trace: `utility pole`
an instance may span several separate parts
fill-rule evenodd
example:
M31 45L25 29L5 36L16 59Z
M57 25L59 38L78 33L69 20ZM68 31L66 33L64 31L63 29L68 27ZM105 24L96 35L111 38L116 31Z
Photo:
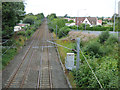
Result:
M115 6L114 15L114 19L113 30L115 33L115 20L116 14L115 16L116 12L116 0L115 1Z
M85 31L86 29L86 21L85 23Z
M77 18L77 32L78 30L78 16Z
M57 36L57 24L56 26L56 38Z
M77 57L76 66L76 70L80 69L79 68L80 55L79 53L80 51L80 38L77 38Z
M78 30L78 19L79 15L79 11L78 9L77 16L77 32Z

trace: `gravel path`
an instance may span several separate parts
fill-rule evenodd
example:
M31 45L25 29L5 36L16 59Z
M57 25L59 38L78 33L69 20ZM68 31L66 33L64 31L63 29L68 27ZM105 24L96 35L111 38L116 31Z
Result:
M15 57L14 59L10 61L9 65L3 70L2 75L3 75L2 80L3 88L6 87L12 81L12 82L9 87L12 88L48 88L68 88L68 85L65 77L62 68L58 59L57 53L55 49L54 45L51 44L46 41L47 40L51 40L51 34L49 33L47 24L46 19L37 31L36 31L31 39L26 42L26 46L23 47ZM14 78L13 81L10 79L14 76L14 74L15 72L22 61L22 59L28 49L31 44L31 47L29 51L26 55L24 60L17 72L17 73ZM30 43L33 42L33 44Z

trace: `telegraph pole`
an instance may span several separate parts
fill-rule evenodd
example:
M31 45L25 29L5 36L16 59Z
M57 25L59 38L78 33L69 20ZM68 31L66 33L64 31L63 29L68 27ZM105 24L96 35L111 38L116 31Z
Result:
M78 30L78 19L79 15L79 11L78 9L77 16L77 32Z
M79 55L80 49L80 38L77 38L77 57L76 66L76 70L80 69L79 68L79 65L80 61L79 63L80 59L80 53Z
M57 24L56 26L56 38L57 36Z
M115 33L115 20L116 14L115 16L116 12L116 0L115 1L115 6L114 15L114 19L113 30Z

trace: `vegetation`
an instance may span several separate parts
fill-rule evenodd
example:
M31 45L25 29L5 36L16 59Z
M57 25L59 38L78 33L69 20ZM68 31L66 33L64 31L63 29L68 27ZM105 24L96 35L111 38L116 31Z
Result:
M13 59L15 55L19 50L19 49L25 45L25 41L31 37L32 35L37 29L41 24L44 18L44 17L43 13L40 13L36 15L33 15L32 13L25 15L23 14L25 14L24 9L24 3L22 2L18 3L20 2L3 2L3 11L2 15L3 21L2 27L3 27L2 33L3 39L7 39L8 40L2 42L6 42L2 44L2 54L3 52L2 59L2 68L3 68L9 63L11 59ZM23 26L22 30L14 33L14 29L13 29L16 24L20 22L20 20L23 20L24 23L26 23L30 24L30 26L24 27Z
M63 27L59 30L58 35L59 39L60 38L67 35L70 30L71 29L67 27Z
M88 41L87 42L87 43L81 39L81 41L80 43L82 44L81 48L90 65L92 68L101 84L102 84L103 88L118 88L118 57L119 59L118 52L118 37L114 35L110 35L107 30L106 32L103 32L100 36L95 38L96 39L92 39ZM94 76L91 71L86 62L81 53L80 54L81 63L78 71L74 70L67 72L67 76L68 76L73 87L82 88L100 88L100 87ZM57 40L56 43L70 48L75 49L76 45L75 42L68 40ZM65 48L61 47L58 46L59 51L63 64L65 64L66 53L67 53L74 52ZM75 54L75 64L76 62L76 52ZM83 43L85 42L85 44Z
M47 16L48 18L48 27L50 31L56 33L57 34L59 38L61 38L67 35L70 30L70 28L64 25L66 24L64 23L68 22L64 19L58 18L57 19L55 13L54 15L52 14ZM57 32L56 30L57 28ZM52 19L51 20L51 18L52 18Z
M78 28L80 30L84 30L97 31L108 31L106 30L111 31L113 31L113 27L110 27L100 26L101 25L90 27L90 25L86 25L86 29L85 26L85 24L81 24ZM70 29L74 29L77 30L77 26L69 26Z
M2 5L2 36L6 39L10 38L12 36L10 34L14 32L14 26L17 24L15 23L19 23L20 20L24 18L25 10L24 12L25 6L23 2L3 2Z

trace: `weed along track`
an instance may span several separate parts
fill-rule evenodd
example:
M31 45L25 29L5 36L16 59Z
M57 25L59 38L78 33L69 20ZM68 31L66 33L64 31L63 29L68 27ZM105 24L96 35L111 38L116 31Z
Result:
M4 84L4 87L2 87L6 89L13 88L33 88L37 89L44 88L68 88L68 84L67 84L65 79L64 74L59 63L57 55L55 49L54 45L46 41L49 40L50 40L52 36L48 29L46 20L45 20L37 31L36 31L31 40L31 42L28 47L24 50L25 52L25 54L21 56L21 54L19 55L18 53L18 57L21 57L21 61L20 63L15 66L17 67L12 68L10 72L12 73L8 76L8 78ZM4 74L8 72L10 67L8 67L6 71L7 72L3 72ZM15 58L15 61L19 61L19 59ZM13 64L11 63L10 63L11 65ZM2 77L5 78L7 77Z

